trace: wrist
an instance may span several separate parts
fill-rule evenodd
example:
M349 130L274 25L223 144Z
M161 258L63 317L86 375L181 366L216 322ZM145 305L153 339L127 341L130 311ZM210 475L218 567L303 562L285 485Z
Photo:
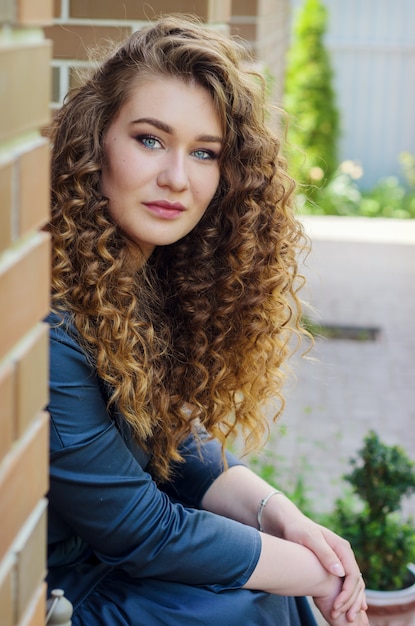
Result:
M343 579L333 575L328 574L322 586L322 589L316 593L313 597L316 601L329 605L333 608L334 603L342 589L343 583Z
M263 532L282 538L287 538L287 533L288 529L292 528L294 524L298 523L299 519L303 519L304 516L294 503L283 493L279 491L279 494L270 498L263 509L261 517L261 523Z
M268 503L271 498L278 495L283 495L280 490L274 489L268 493L265 497L261 499L257 511L257 517L258 529L262 532L264 531L262 519L264 512L264 510Z

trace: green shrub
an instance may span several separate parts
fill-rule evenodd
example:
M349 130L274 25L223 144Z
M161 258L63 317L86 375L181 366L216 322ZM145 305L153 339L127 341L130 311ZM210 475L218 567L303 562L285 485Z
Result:
M331 177L337 167L337 142L339 131L339 115L335 101L335 96L332 84L333 74L328 53L323 42L327 23L327 11L321 0L305 0L298 14L294 27L294 39L287 55L287 66L285 86L284 106L290 118L287 134L288 145L286 149L290 172L296 180L304 186L304 193L311 198L314 194L315 188L325 184Z
M391 590L403 588L409 583L410 574L406 566L415 560L415 526L412 518L402 519L401 511L402 499L415 491L415 466L400 446L388 446L381 442L376 433L372 431L365 438L363 447L358 454L358 458L351 460L352 471L343 478L351 485L353 495L347 494L341 499L337 500L335 510L326 522L333 530L350 541L368 588L382 590Z
M326 186L319 189L312 200L300 195L298 199L298 207L302 214L378 217L401 219L415 218L415 188L408 184L412 176L411 165L415 158L408 153L403 153L400 160L408 182L406 186L393 176L381 179L370 191L360 191L357 182L362 173L361 167L352 161L345 161L338 167L332 179Z

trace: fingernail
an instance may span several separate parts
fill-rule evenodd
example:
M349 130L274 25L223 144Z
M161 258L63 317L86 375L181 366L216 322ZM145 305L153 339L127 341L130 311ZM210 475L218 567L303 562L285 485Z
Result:
M330 569L333 574L337 576L341 577L345 576L345 572L343 567L341 563L337 562L330 566Z

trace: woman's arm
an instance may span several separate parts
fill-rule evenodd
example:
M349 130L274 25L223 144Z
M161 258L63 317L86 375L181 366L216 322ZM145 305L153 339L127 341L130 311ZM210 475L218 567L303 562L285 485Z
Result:
M260 534L252 528L209 512L183 506L162 492L144 467L145 461L140 459L126 433L122 433L107 412L106 400L95 371L69 330L61 326L51 328L50 375L50 400L49 404L51 445L49 505L54 514L48 529L51 543L66 546L68 539L81 538L104 563L118 567L134 577L150 577L211 586L216 592L228 588L239 588L246 582L258 560L261 548ZM64 565L70 560L69 554L63 562L54 564Z
M244 586L250 578L252 588L265 584L277 593L319 593L320 589L312 579L316 571L310 570L311 579L287 587L284 574L288 558L302 556L313 567L322 568L310 550L298 545L256 532L255 507L269 486L262 482L259 490L258 478L248 470L236 465L225 472L218 462L220 456L212 442L208 446L210 454L201 462L196 450L189 448L189 471L184 471L183 480L198 483L186 493L189 500L201 498L207 509L211 500L211 512L184 507L162 493L129 448L107 412L105 399L93 368L71 335L67 334L64 327L51 328L51 349L50 400L51 426L50 505L65 523L62 527L81 537L104 562L120 567L134 576L148 576L210 586L216 591ZM53 538L56 542L65 538L59 526ZM251 497L243 498L249 475ZM233 507L228 510L229 498L235 498ZM202 475L195 471L193 463L197 465ZM252 512L244 518L245 509ZM204 486L200 492L200 479Z
M331 612L334 619L346 613L348 621L353 621L361 609L366 610L364 587L360 572L349 544L338 536L304 516L292 502L282 493L270 497L262 513L262 526L266 534L262 536L263 546L260 560L249 584L255 584L259 581L275 579L271 569L275 559L275 552L283 549L288 550L286 557L289 562L288 566L294 565L293 578L311 574L315 577L317 585L322 585L315 594L313 590L303 591L304 595L322 596L331 595L334 587L338 589L332 600ZM203 507L209 510L258 528L257 514L260 501L272 491L272 487L248 468L236 465L220 475L210 487L202 500ZM291 552L292 546L287 546L288 541L304 551L296 552L297 560ZM276 543L275 537L279 537L287 541ZM304 570L300 573L301 564L304 564ZM316 570L316 564L310 556L319 564ZM345 576L344 582L339 578ZM289 573L284 566L283 571Z

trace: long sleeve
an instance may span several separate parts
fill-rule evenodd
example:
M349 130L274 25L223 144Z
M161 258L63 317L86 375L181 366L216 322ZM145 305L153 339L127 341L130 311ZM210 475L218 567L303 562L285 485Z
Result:
M72 534L88 545L104 563L119 567L134 577L150 577L187 583L209 585L215 590L240 587L246 582L258 561L260 552L260 537L256 530L229 519L204 511L184 506L159 489L145 468L145 463L133 446L127 444L120 429L108 413L100 382L94 369L72 335L65 327L51 325L50 382L51 447L49 496L53 519L59 518L60 524L53 523L50 528L50 541L56 542ZM192 443L187 442L188 462L176 484L171 487L177 493L185 491L184 482L190 485L182 499L196 505L211 482L221 470L220 453L217 443L208 441L202 461L195 452Z
M217 440L209 438L205 431L201 430L197 438L191 434L180 446L180 452L185 462L178 464L174 468L173 478L170 482L163 486L163 490L172 497L190 506L200 508L203 497L209 487L224 470L224 466L221 446ZM228 451L225 454L228 468L238 465L245 465Z

